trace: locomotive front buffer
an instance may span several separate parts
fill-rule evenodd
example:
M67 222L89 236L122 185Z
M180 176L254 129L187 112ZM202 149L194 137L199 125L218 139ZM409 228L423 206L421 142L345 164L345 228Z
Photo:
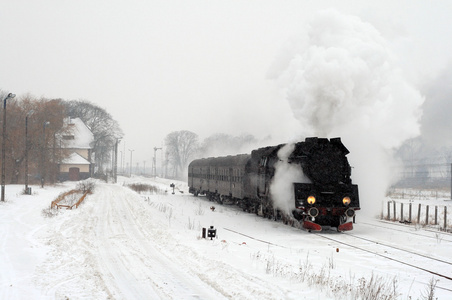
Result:
M295 199L295 205L296 209L294 213L295 218L302 222L303 227L309 231L321 231L323 226L327 226L336 227L339 232L352 230L355 215L355 211L360 209L359 202L358 185L344 185L340 184L335 186L325 187L326 186L318 187L310 183L294 183Z

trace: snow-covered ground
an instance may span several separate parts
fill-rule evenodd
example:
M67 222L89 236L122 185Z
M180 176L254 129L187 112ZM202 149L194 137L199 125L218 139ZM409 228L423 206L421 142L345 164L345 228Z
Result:
M397 295L392 299L421 299L427 295L429 281L436 283L435 296L439 299L452 299L452 281L427 271L452 276L452 234L427 231L418 228L361 218L358 213L354 231L350 234L331 231L314 234L240 211L237 207L217 205L202 197L195 197L187 193L187 185L182 182L175 182L176 188L173 196L169 180L120 177L117 184L96 183L96 189L77 210L60 210L53 218L44 212L59 194L75 187L76 183L67 183L53 187L33 187L33 196L21 195L23 186L6 186L6 202L0 204L0 299L361 299L381 299L385 295ZM160 187L160 192L138 194L125 186L131 182L153 184ZM201 238L202 229L214 226L218 236L212 240ZM375 298L368 294L380 292ZM404 252L400 250L409 250L418 254ZM399 250L384 246L397 246ZM344 243L353 244L356 248L348 246ZM420 266L423 270L412 267Z

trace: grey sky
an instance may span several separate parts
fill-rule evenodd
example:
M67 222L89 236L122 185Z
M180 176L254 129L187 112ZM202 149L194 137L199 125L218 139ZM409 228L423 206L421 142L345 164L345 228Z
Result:
M88 100L106 109L120 124L125 133L126 149L135 149L134 161L150 163L154 147L161 145L165 136L174 130L190 130L200 135L201 139L218 132L233 134L249 133L261 138L271 135L275 142L284 142L295 134L292 127L297 124L286 100L273 80L267 79L267 73L288 41L297 37L316 11L333 7L342 13L355 15L374 26L389 43L409 81L420 88L427 81L433 78L452 61L452 1L446 1L331 1L137 1L49 1L3 0L0 4L0 34L2 41L0 52L0 89L22 95L29 93L38 97Z

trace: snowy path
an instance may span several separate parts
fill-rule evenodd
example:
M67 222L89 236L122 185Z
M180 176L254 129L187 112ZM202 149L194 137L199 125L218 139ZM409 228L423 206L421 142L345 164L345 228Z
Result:
M92 214L97 215L96 226L97 240L95 244L99 252L100 271L105 281L107 286L115 288L109 292L116 298L139 299L213 299L217 299L221 296L195 276L186 271L183 267L176 264L156 249L153 245L154 241L149 236L148 229L140 221L140 217L135 214L137 203L128 197L121 197L123 188L116 186L109 186L101 185L96 191L97 204Z
M42 245L34 238L35 234L45 226L37 221L41 219L41 207L30 197L24 197L20 206L15 203L16 200L12 197L8 197L6 203L1 203L0 208L2 211L0 217L0 299L20 299L25 290L30 297L39 297L40 291L34 288L32 282L36 276L28 270L35 268L43 261L44 257L40 251L46 247Z

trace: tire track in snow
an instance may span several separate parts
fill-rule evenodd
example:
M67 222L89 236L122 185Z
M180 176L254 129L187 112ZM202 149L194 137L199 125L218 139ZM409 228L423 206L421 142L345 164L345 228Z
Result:
M139 197L119 186L105 185L97 185L96 190L97 205L94 213L98 218L96 230L98 255L102 276L107 286L116 289L110 292L116 297L142 299L153 299L157 298L170 299L209 299L221 297L218 293L209 287L206 287L200 279L188 273L179 266L159 252L152 244L153 241L148 239L146 231L133 212L134 200L141 201Z

